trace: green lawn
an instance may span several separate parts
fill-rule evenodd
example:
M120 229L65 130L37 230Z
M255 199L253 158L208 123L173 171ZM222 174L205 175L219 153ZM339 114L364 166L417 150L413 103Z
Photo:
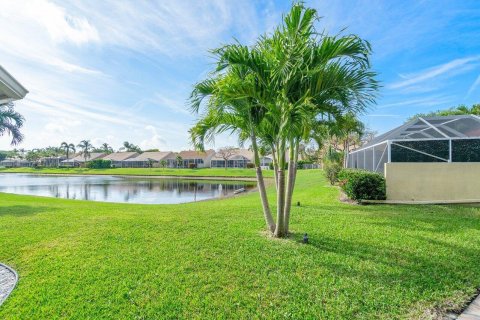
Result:
M256 173L254 169L228 168L229 169L219 168L187 169L167 168L125 168L103 169L73 168L44 168L40 169L30 168L0 168L0 173L5 172L16 173L61 174L75 174L98 175L122 175L171 176L212 177L250 177L255 178ZM273 172L270 170L265 170L264 173L266 177L273 177Z
M446 309L459 308L480 288L480 208L458 206L361 206L338 203L338 189L327 185L320 171L299 171L298 186L294 199L301 202L301 206L293 208L292 228L295 233L292 240L274 240L265 236L258 194L254 193L230 199L178 205L127 205L0 194L0 260L19 271L20 279L18 286L0 309L0 319L107 319L173 319L182 318L227 319L235 318L320 319L431 319ZM299 239L307 231L312 242L308 245L300 244Z

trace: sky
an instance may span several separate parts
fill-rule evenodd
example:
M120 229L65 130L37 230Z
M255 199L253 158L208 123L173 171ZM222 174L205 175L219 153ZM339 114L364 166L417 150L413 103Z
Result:
M26 119L24 127L25 141L18 147L27 149L51 145L56 147L63 141L76 144L85 138L98 146L105 142L118 149L125 140L147 149L174 150L189 149L188 129L194 124L196 117L189 112L186 103L193 84L203 79L213 67L213 60L208 50L237 40L251 45L258 36L272 30L289 8L292 1L202 0L165 1L67 0L0 0L0 64L30 91L24 100L16 102L15 107ZM480 103L480 1L473 0L391 1L318 1L312 0L304 3L317 9L321 17L316 28L332 34L356 34L370 42L373 48L372 65L382 85L376 105L360 116L370 129L381 133L401 124L411 115L463 104ZM236 137L224 135L215 140L214 148L237 144ZM9 138L4 136L0 138L0 149L10 149Z

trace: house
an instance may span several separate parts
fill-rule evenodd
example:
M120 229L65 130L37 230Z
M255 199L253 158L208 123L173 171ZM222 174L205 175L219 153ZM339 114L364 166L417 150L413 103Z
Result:
M85 162L87 162L98 159L102 159L105 155L105 153L91 153L88 155L86 159L85 158L83 154L80 153L78 154L72 158L64 160L60 162L62 166L73 167L77 167L83 165L85 165Z
M228 157L227 164L225 164L225 160L220 153L216 153L212 158L211 163L211 168L226 168L224 167L233 168L246 168L248 163L254 163L254 157L253 152L247 149L236 149L231 151L232 155Z
M138 156L140 154L136 152L115 152L110 154L109 154L102 158L104 160L110 160L111 162L112 167L117 168L125 167L125 160L127 160Z
M177 164L178 167L187 168L195 167L196 168L203 168L210 167L212 158L215 154L215 150L207 150L204 152L188 150L189 151L182 151L177 154L182 160L180 164Z
M134 157L129 158L122 161L122 167L147 168L153 166L157 167L161 166L162 161L165 161L166 167L172 168L176 166L176 156L174 152L166 151L162 152L158 151L159 152L145 152L141 154Z
M254 163L254 156L253 151L246 149L239 149L234 150L232 155L228 158L227 163L227 168L247 168L249 163ZM211 163L211 168L225 168L225 159L217 152L212 158ZM264 168L268 168L270 163L274 160L269 156L260 157L260 166Z
M24 88L21 84L0 65L0 104L8 103L17 100L23 99L29 91Z
M1 161L0 162L0 166L3 167L7 168L26 167L33 167L34 165L34 163L33 162L22 159L14 158L8 158Z
M64 156L58 156L56 157L44 157L39 159L39 162L41 166L46 167L59 167L62 161L66 160L66 157Z
M452 115L447 116L419 117L408 122L403 125L376 137L368 143L348 154L347 167L377 172L385 176L386 182L387 200L402 201L480 201L480 135L480 117L475 115Z

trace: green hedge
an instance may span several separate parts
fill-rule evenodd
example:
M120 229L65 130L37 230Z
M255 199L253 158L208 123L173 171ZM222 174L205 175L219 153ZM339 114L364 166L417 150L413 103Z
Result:
M93 169L104 169L111 168L111 160L95 159L97 160L94 160L87 162L87 167Z
M357 200L386 200L386 187L385 178L380 174L364 170L350 169L342 169L338 175L340 186L350 199Z

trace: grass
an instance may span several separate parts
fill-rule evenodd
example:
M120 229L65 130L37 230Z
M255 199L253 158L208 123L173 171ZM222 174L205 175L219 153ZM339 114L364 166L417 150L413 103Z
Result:
M176 176L199 177L244 177L255 178L256 173L254 169L230 168L226 169L222 168L183 169L175 168L123 168L101 169L75 168L42 168L38 169L34 168L0 168L0 173L25 173L48 174L74 174L97 175L132 175L155 176ZM264 173L266 177L273 177L273 172L270 170L265 170Z
M0 194L0 260L16 269L21 277L18 286L0 309L0 319L38 319L42 318L95 319L103 318L130 319L167 319L190 318L217 319L233 318L330 319L428 319L437 317L448 309L460 309L480 285L480 208L464 206L358 206L339 203L337 189L328 185L319 171L300 171L294 202L300 201L302 206L293 208L292 240L276 240L265 236L258 195L254 193L223 200L177 205L137 205L115 204ZM310 245L300 244L303 232L309 232Z

